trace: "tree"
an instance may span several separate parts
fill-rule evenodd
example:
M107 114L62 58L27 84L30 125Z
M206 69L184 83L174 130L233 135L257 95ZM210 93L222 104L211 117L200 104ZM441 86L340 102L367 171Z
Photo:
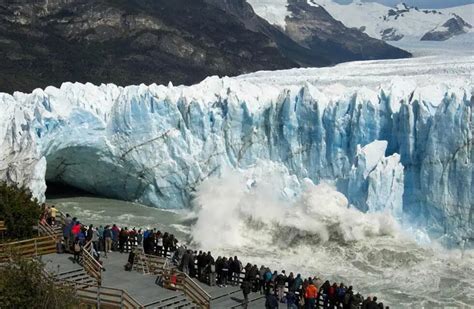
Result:
M5 220L5 224L9 235L14 238L20 239L32 237L34 234L33 226L37 225L41 214L41 208L36 198L33 198L31 193L26 187L18 188L14 186L8 185L4 182L0 182L0 219Z
M10 261L0 267L0 303L2 308L44 308L50 309L77 308L79 303L72 287L55 283L54 279L43 272L44 266L39 260L22 258L18 255L12 255Z

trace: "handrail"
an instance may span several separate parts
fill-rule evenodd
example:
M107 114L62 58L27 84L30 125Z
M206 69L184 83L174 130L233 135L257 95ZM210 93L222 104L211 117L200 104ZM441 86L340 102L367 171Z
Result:
M210 309L210 303L212 298L210 294L209 294L190 277L186 274L180 271L174 270L173 271L169 270L164 270L163 277L164 281L169 282L172 273L177 276L176 289L182 290L187 297L191 299L194 303L198 304L201 308L206 309Z
M185 277L183 287L184 287L183 292L190 298L195 302L199 304L202 308L210 308L211 295L209 294L191 278L188 274L184 273Z
M95 284L91 284L81 283L73 281L62 279L56 279L57 283L60 283L66 285L74 286L75 291L77 296L83 301L90 304L99 304L97 303L112 305L121 308L144 308L144 306L127 292L126 290L114 288L106 287Z
M44 236L25 240L0 244L0 262L6 261L9 259L7 250L13 251L17 251L22 256L30 257L48 254L56 252L56 241L49 236Z
M89 253L91 246L91 240L87 243L81 248L82 256L82 261L83 261L82 265L85 271L92 277L96 280L99 286L101 285L102 277L102 265Z
M59 240L56 232L53 227L46 222L42 222L40 221L38 225L38 231L41 236L42 232L45 236L49 236L54 238L57 242Z

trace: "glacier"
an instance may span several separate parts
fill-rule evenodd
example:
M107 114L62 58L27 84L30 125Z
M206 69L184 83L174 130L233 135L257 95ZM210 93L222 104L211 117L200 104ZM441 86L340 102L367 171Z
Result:
M0 179L29 187L37 198L45 200L46 181L60 182L97 194L163 208L184 208L190 206L194 190L202 181L226 168L246 169L262 161L277 162L298 179L310 179L313 183L332 182L353 206L367 212L388 211L396 217L425 228L430 232L465 237L473 234L473 115L472 77L474 56L460 56L451 58L431 57L399 60L352 62L329 68L314 68L255 73L234 77L210 77L198 84L190 86L141 85L122 87L111 84L94 85L68 82L57 88L36 89L31 93L0 94Z

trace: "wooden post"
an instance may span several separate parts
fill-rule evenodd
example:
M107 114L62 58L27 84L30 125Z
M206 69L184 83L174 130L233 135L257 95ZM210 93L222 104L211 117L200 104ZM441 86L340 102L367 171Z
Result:
M97 288L97 308L100 309L101 304L100 295L100 284Z
M34 242L35 254L33 255L37 256L38 254L37 244L37 240L35 239L34 238Z

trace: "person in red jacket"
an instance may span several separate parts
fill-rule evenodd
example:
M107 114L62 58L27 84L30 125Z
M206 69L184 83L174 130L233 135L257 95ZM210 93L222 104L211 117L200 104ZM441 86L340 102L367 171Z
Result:
M328 293L328 297L331 309L332 307L333 309L336 305L336 298L337 300L336 292L338 287L336 283L332 283L334 284L329 288Z
M310 281L309 284L305 290L305 297L306 303L305 301L306 309L314 309L315 307L318 291L316 287L313 283L314 282Z
M81 226L80 222L78 222L72 227L71 231L74 236L74 239L78 236L81 231Z

